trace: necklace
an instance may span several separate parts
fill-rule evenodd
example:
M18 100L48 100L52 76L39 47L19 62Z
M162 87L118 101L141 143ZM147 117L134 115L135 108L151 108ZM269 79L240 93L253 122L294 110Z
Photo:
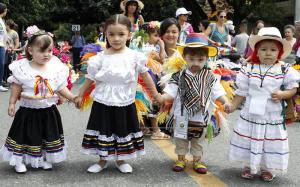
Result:
M261 66L259 63L260 77L261 82L260 86L262 89L263 83L263 82L266 76L269 71L275 64L274 64L268 68L264 74L262 76Z

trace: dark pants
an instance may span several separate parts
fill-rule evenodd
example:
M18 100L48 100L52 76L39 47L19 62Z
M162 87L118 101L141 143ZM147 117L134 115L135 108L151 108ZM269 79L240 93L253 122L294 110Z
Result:
M2 83L4 74L4 70L5 56L5 49L4 47L0 47L0 86L2 86Z
M80 52L81 52L83 48L77 48L73 47L72 49L73 61L73 69L76 71L80 70L81 65L80 64Z
M3 81L6 82L7 82L8 77L11 75L11 71L9 70L9 66L12 62L13 61L15 60L15 54L8 53L6 50L5 59L4 70Z

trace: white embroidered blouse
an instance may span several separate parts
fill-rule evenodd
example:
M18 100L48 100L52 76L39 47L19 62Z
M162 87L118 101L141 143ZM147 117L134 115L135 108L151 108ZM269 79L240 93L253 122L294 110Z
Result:
M46 63L47 71L41 72L31 67L30 62L27 58L16 61L9 65L9 69L12 71L12 75L8 78L8 82L13 83L19 84L22 88L20 100L20 106L31 108L46 108L56 104L58 100L58 95L55 93L67 86L67 80L69 73L69 68L58 59L57 57L53 56L50 61Z
M138 76L139 73L143 73L148 71L148 68L145 66L147 59L145 55L141 53L128 48L125 51L119 54L105 54L105 51L103 51L94 56L89 59L86 78L91 80L96 81L96 87L92 94L94 101L110 106L126 106L131 104L134 102L136 93Z
M262 64L260 65L256 64L252 65L253 64L248 64L247 66L243 67L237 76L236 83L238 88L235 92L235 94L246 97L246 101L244 107L244 111L249 111L250 105L251 97L249 93L253 87L257 86L258 87L262 86L261 88L266 91L269 95L266 105L266 112L277 112L282 110L281 102L276 103L272 101L271 96L272 93L277 90L280 90L281 85L283 85L285 89L290 89L299 87L300 75L296 70L283 62L279 62L274 65L266 65ZM282 69L282 65L284 65L285 69Z

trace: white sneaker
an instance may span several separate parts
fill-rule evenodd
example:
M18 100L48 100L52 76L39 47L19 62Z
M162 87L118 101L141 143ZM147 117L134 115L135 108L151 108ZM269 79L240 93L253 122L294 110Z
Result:
M4 92L8 91L8 89L2 86L0 86L0 92Z
M53 167L52 163L50 163L46 161L45 160L42 164L42 168L45 170L51 170Z
M15 165L15 172L21 174L23 174L27 172L27 168L26 168L25 164L21 163L22 164Z
M132 173L133 169L128 163L124 163L120 165L117 164L117 161L116 163L116 167L118 168L120 172L125 173Z
M107 168L108 164L108 162L106 162L104 166L105 167L101 167L99 164L99 163L94 164L90 166L87 170L89 173L98 173L103 170Z

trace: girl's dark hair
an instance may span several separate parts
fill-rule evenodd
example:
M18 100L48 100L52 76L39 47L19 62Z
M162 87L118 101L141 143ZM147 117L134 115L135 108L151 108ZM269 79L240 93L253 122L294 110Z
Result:
M201 25L203 25L205 29L207 29L209 25L209 21L205 19L206 20L202 20L200 21Z
M36 46L41 50L39 51L44 52L52 43L53 45L53 40L51 36L50 36L45 32L39 32L41 33L31 36L28 40L28 42L25 51L25 55L28 60L32 60L32 56L31 55L28 51L28 48L31 47Z
M160 27L160 36L163 36L166 32L169 27L173 25L175 25L178 29L180 33L181 28L179 23L178 22L175 18L167 18L163 20Z
M263 20L257 20L255 26L258 27L256 26L260 23L265 24Z
M102 22L98 25L97 30L99 32L100 32L100 28L101 26L104 30L105 26L105 22Z
M189 55L192 56L200 55L201 56L205 54L205 56L208 56L208 48L198 47L185 47L183 51L183 56Z
M131 22L128 17L125 16L121 14L116 14L112 16L107 19L105 23L104 31L105 33L109 25L116 24L121 24L126 26L128 30L129 33L131 29ZM111 46L106 38L106 44L107 48L110 48ZM130 43L129 39L126 44L127 48L128 47Z
M124 15L128 17L128 7L133 4L136 6L136 11L134 13L134 23L136 23L138 19L140 14L139 9L138 2L134 1L128 1L125 6L125 14Z

